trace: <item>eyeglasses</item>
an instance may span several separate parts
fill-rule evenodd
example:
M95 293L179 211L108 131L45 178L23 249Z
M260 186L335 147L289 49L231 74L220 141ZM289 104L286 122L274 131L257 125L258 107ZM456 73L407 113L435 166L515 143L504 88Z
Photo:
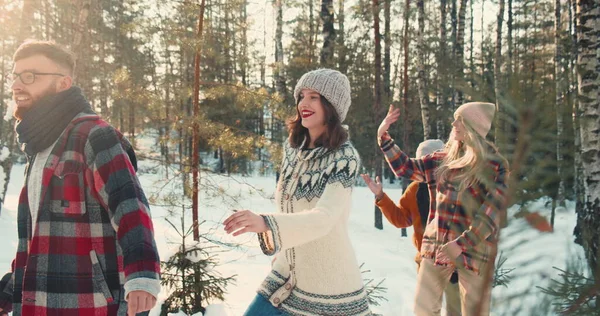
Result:
M28 85L32 84L36 81L36 76L50 75L55 76L60 76L64 77L65 75L64 74L56 73L45 73L39 72L23 71L25 72L17 73L13 73L8 75L7 78L10 84L12 84L18 79L20 79L23 84Z

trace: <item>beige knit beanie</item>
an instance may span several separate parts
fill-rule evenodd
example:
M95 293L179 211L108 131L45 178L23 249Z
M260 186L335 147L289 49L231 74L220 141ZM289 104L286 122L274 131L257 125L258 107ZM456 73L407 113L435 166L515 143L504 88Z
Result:
M454 118L460 116L464 119L465 123L475 130L478 134L485 138L489 131L494 117L495 111L495 106L493 103L477 102L470 102L462 105L454 112Z
M294 97L297 105L300 93L304 89L309 89L317 92L328 100L332 104L339 116L340 122L344 121L351 103L351 90L348 78L343 74L335 70L323 68L311 71L303 75L298 82L294 91Z

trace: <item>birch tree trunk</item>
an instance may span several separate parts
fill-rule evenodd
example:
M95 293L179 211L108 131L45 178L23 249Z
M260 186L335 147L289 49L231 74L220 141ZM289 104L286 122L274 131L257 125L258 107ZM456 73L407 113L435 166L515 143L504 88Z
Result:
M594 277L596 284L600 284L600 142L600 100L599 96L600 78L600 61L598 57L600 26L600 2L591 0L577 0L577 14L578 20L577 32L578 56L577 64L578 74L578 97L581 114L580 128L581 138L581 155L583 171L584 195L583 209L578 210L578 220L577 225L581 233L582 243L588 263ZM596 294L596 305L598 302L598 294Z

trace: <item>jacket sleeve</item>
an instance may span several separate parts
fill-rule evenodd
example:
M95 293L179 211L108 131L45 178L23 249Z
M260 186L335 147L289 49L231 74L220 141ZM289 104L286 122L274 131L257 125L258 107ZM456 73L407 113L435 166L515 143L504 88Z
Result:
M439 162L444 156L442 152L437 152L418 159L411 158L399 148L389 134L387 132L378 140L380 148L384 154L384 158L388 163L392 171L398 177L405 177L418 182L435 183L435 176L434 172L437 167Z
M398 205L397 205L391 200L387 194L384 194L383 198L375 203L380 209L388 221L397 228L404 228L412 226L414 221L420 219L414 218L414 214L418 214L418 207L416 198L416 194L418 189L418 182L412 182L407 188L403 194Z
M116 232L117 240L123 252L123 265L125 280L126 296L133 280L137 283L151 281L146 286L145 291L156 296L160 290L160 261L155 242L152 221L148 203L135 172L134 167L122 141L124 141L115 129L106 124L92 129L86 143L85 153L91 177L88 181L92 188L93 193L99 202L108 212L112 225Z
M463 232L456 240L457 243L465 253L482 241L490 237L497 237L500 227L503 214L505 211L505 195L507 188L507 177L508 175L505 164L501 161L494 161L494 179L492 187L487 189L487 193L478 209L476 209L471 224L468 229Z
M353 149L353 155L342 157L329 165L327 169L329 176L323 192L314 208L297 213L286 213L266 214L262 215L269 229L267 232L258 234L259 241L264 254L273 255L280 251L298 246L318 239L328 234L336 223L340 221L343 213L351 208L352 188L358 173L360 163L357 152Z

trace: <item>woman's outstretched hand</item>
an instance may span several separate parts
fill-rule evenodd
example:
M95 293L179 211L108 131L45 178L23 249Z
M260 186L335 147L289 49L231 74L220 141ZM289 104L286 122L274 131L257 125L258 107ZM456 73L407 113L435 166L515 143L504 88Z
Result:
M368 174L361 174L361 176L369 188L379 201L383 196L383 191L382 184L381 184L379 176L376 177L375 181L372 180Z
M252 212L248 210L241 210L243 211L238 211L227 218L224 222L225 227L225 231L230 235L233 231L233 236L237 236L244 233L248 232L261 233L265 232L269 230L267 226L263 217Z
M378 129L377 136L379 140L388 130L391 125L392 124L398 120L400 116L400 109L394 108L394 106L390 105L388 112L386 116L380 125Z

